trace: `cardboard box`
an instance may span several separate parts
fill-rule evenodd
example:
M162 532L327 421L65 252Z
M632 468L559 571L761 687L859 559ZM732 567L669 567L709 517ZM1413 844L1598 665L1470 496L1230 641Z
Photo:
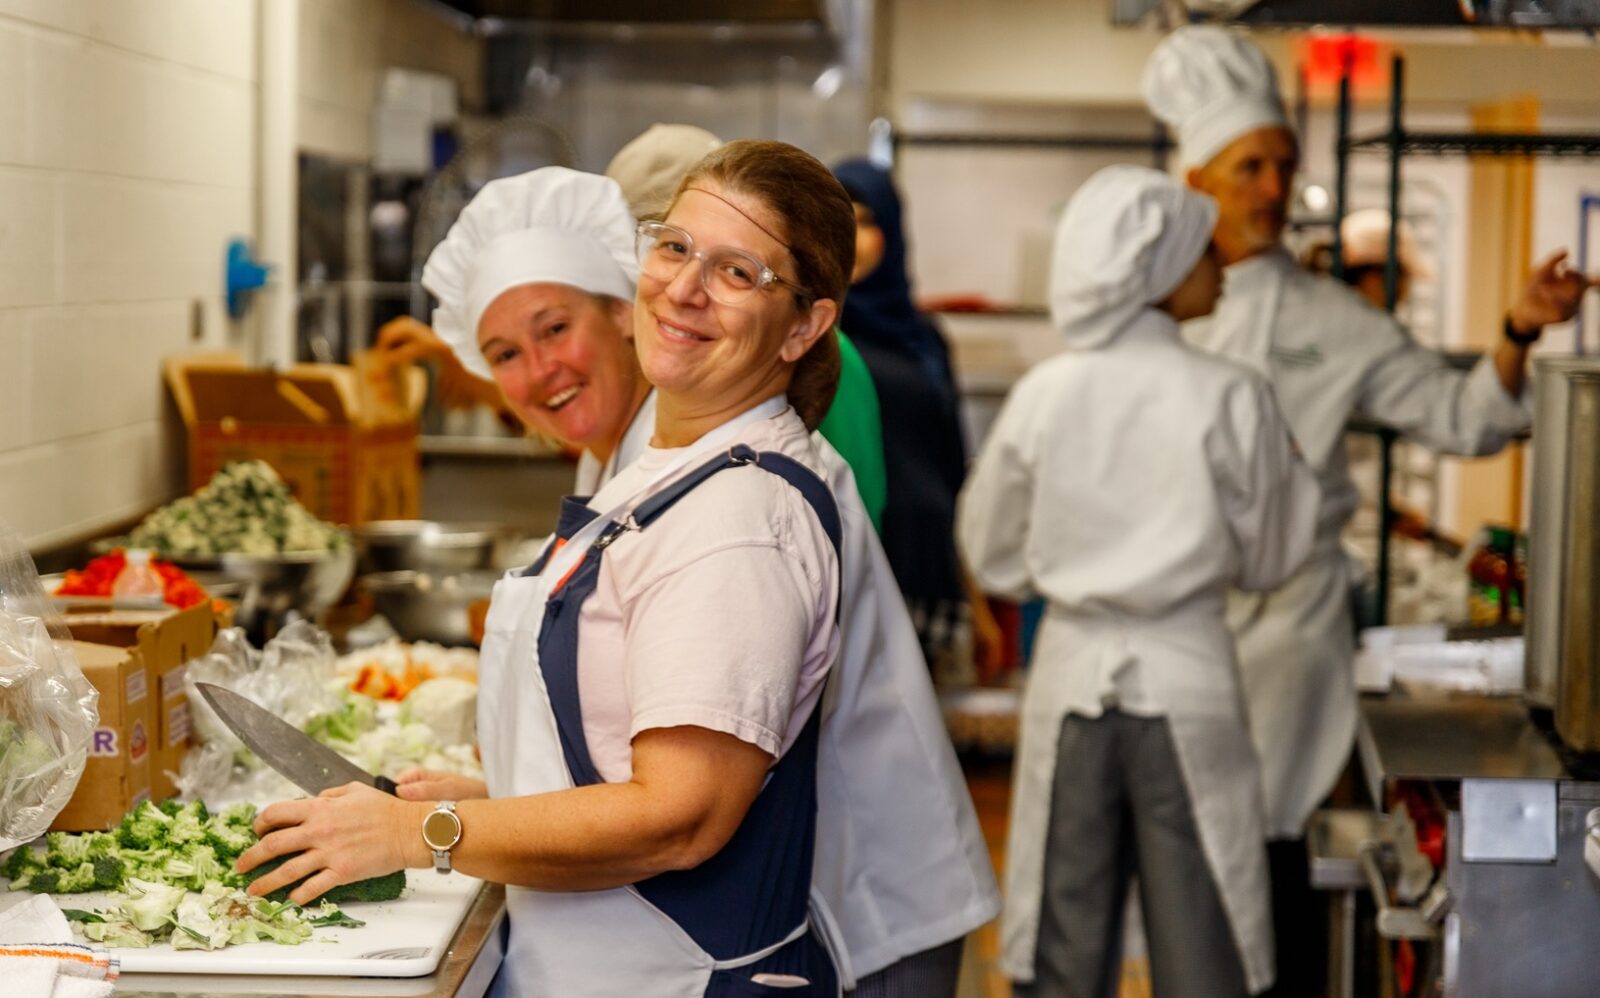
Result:
M185 664L210 650L219 626L211 607L203 603L185 610L144 610L82 611L69 607L64 618L75 639L131 651L146 671L151 692L151 764L150 787L154 799L160 801L176 795L177 789L167 772L177 772L190 743L191 724L184 684Z
M103 830L115 825L128 810L150 796L154 748L151 733L154 700L148 674L138 649L71 641L70 646L86 677L99 693L99 723L93 733L84 772L70 801L51 825L52 830L75 831Z
M236 354L205 354L169 359L165 374L188 434L188 481L191 491L203 487L224 464L241 459L262 459L274 467L301 504L320 519L352 525L378 519L414 519L420 514L419 414L425 391L425 376L417 368L402 372L372 364L357 366L301 364L284 371L246 368Z

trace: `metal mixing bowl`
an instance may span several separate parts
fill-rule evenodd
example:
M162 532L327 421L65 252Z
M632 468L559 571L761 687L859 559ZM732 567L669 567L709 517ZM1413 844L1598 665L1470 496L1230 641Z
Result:
M472 644L468 608L475 602L489 598L499 573L491 571L473 571L450 574L435 574L407 570L363 575L357 583L371 595L376 608L391 624L402 639L410 641L424 640L441 644L463 646Z
M177 557L170 560L186 571L213 573L240 585L234 619L257 642L273 636L290 618L291 613L315 621L344 594L354 574L356 558L354 550L348 546L338 550L270 555L256 555L235 553L206 557Z
M423 520L384 520L370 522L352 528L359 555L359 567L362 575L377 573L412 570L441 576L476 570L503 568L502 559L517 539L517 533L504 525L489 523L454 523Z

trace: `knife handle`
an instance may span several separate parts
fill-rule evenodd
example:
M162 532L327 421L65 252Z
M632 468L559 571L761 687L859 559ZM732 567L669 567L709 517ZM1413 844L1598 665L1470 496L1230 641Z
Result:
M377 776L374 781L374 786L379 790L398 797L397 785L393 780L383 776Z

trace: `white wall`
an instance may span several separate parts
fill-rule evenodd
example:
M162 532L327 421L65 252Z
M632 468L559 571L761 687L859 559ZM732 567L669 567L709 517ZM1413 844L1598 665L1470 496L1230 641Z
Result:
M224 244L231 236L256 234L259 0L0 0L0 188L0 518L33 549L61 543L140 514L175 494L180 445L164 422L160 358L189 349L238 345L243 332L224 316L221 281ZM392 63L433 69L447 63L475 81L449 23L412 0L293 0L302 4L302 136L305 146L359 159L369 146L366 118L379 65Z
M254 3L204 0L142 0L138 4L86 0L5 0L0 3L0 83L8 97L0 114L0 365L9 383L0 394L0 518L36 547L145 510L166 497L171 467L162 426L159 357L190 347L193 326L211 343L225 340L220 281L224 241L252 227L255 99Z

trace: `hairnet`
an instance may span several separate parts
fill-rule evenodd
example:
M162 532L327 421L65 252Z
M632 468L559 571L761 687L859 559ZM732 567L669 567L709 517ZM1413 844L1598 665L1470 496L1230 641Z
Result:
M431 325L469 371L487 379L492 375L477 346L477 327L485 311L499 294L523 284L554 283L632 301L637 279L633 220L618 185L609 178L554 166L490 182L473 198L426 261L421 282L439 301Z
M616 181L621 188L635 217L643 217L663 209L688 171L709 153L722 145L722 139L707 130L692 125L656 123L628 143L615 155L605 170L605 175Z
M1075 349L1093 349L1110 343L1137 313L1169 296L1192 271L1210 241L1217 216L1215 200L1183 188L1160 171L1121 164L1097 171L1073 196L1058 225L1051 268L1050 303L1052 321Z
M1181 26L1166 37L1151 54L1141 82L1144 97L1153 114L1177 134L1182 166L1204 166L1236 138L1261 127L1289 127L1273 67L1262 50L1237 34L1219 26Z

